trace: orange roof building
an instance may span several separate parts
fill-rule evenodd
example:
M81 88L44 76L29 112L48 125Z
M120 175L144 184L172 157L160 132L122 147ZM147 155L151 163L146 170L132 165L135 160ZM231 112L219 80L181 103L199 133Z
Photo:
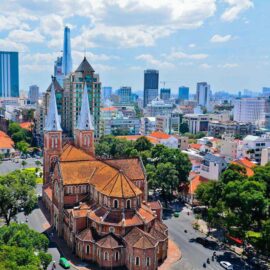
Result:
M0 153L3 154L10 154L14 152L14 142L5 132L1 131L0 132Z
M23 122L19 124L21 128L31 131L33 126L33 123L31 122Z
M254 175L254 169L256 166L256 164L255 164L249 159L245 157L246 158L242 158L237 160L235 160L231 163L234 164L244 167L246 170L246 174L249 178L250 177Z
M83 93L83 98L74 137L71 142L63 144L62 129L57 114L57 109L54 91L54 87L51 88L50 100L47 119L44 131L44 169L43 200L50 213L52 226L56 229L59 236L63 237L67 245L81 259L97 263L102 268L122 268L133 269L148 270L156 270L159 262L163 261L167 257L168 239L168 234L166 225L162 223L162 204L147 203L147 183L144 166L139 158L121 159L97 159L95 156L94 129L87 96L87 88L85 83Z

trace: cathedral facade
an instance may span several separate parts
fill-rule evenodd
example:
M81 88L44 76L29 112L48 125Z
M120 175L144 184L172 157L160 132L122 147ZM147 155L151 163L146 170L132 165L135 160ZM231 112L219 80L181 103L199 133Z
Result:
M144 167L139 158L123 159L99 159L95 158L94 139L94 126L91 118L88 95L86 85L83 92L81 107L73 141L64 142L57 110L54 86L52 85L44 133L44 171L43 200L50 212L51 224L73 252L83 260L95 263L104 268L114 268L125 267L130 270L157 269L159 264L164 261L167 256L168 242L168 229L162 221L162 205L158 202L147 202L147 182Z

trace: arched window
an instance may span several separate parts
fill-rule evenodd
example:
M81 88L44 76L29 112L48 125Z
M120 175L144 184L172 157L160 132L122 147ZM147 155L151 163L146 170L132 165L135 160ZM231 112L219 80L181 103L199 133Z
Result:
M115 254L115 261L118 261L120 257L120 255L118 251L116 251Z
M129 198L126 202L126 208L129 209L131 208L131 200Z
M146 266L150 266L151 262L150 257L146 257Z
M140 258L139 257L135 257L135 265L138 266L140 265Z
M115 228L113 227L109 227L109 231L110 233L114 233L115 232Z
M119 203L117 199L114 199L113 203L114 207L114 208L118 208L119 207Z
M90 252L90 246L88 245L86 245L86 254L89 254Z
M100 258L100 250L101 249L97 248L97 257Z
M108 253L106 250L104 253L104 259L106 262L109 258Z

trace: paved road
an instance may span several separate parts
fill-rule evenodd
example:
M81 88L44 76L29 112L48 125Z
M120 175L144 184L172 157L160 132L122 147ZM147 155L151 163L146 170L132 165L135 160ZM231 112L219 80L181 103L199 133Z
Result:
M2 162L0 165L0 175L3 175L11 172L15 170L21 169L23 168L21 164L22 160L26 161L27 164L26 164L25 168L31 168L36 167L35 161L36 162L38 159L41 163L42 162L44 161L40 158L41 159L32 158L29 158L25 159L17 159L20 161L17 163L16 164L15 159L3 161Z
M180 248L182 253L182 257L181 261L176 264L173 268L175 270L181 269L182 270L196 270L203 269L203 263L206 262L207 258L210 258L210 264L207 264L206 269L213 270L225 269L219 265L219 261L224 260L231 262L234 266L234 270L240 270L251 269L253 268L246 267L244 263L237 257L233 259L228 257L227 255L235 255L226 251L216 251L217 253L218 261L214 261L211 260L214 250L209 249L204 247L200 244L193 241L196 237L204 237L204 235L197 231L193 230L191 223L194 218L193 215L187 215L188 209L184 207L181 211L179 219L173 217L165 220L165 224L169 227L169 233L172 239L178 244ZM187 233L183 232L187 229Z

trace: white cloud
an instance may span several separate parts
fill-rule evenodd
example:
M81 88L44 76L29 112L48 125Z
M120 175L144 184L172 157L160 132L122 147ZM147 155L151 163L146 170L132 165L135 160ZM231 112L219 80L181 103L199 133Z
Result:
M222 43L230 41L232 38L232 36L230 35L226 35L222 36L217 34L213 36L212 37L210 40L211 42L216 43Z
M0 15L0 31L16 29L29 29L29 25L26 23L21 22L17 17L13 16L6 16Z
M37 53L33 54L27 53L28 54L23 54L21 58L23 62L28 62L30 63L43 65L44 64L49 64L53 65L53 63L56 59L58 55L55 51L54 53Z
M136 57L137 60L141 60L145 62L148 65L155 68L161 68L165 69L166 68L171 68L175 67L174 64L166 61L159 60L153 57L152 55L148 54L143 54Z
M53 37L61 35L62 37L63 33L64 26L63 22L63 18L60 16L56 14L51 14L49 15L48 15L41 17L40 22L40 29L43 33Z
M239 64L235 63L227 63L220 65L217 67L222 68L234 68L239 67Z
M5 50L10 51L12 50L21 52L25 52L29 51L29 48L25 45L11 40L7 38L8 39L0 39L0 46L1 50Z
M206 63L204 63L199 66L204 69L208 69L212 67L212 66Z
M224 11L224 12L221 16L221 18L222 20L230 22L238 18L240 13L253 7L254 5L252 1L253 0L222 0L230 6Z
M190 49L191 48L195 48L196 46L196 44L192 43L188 45Z
M170 59L190 59L199 60L208 58L208 55L203 53L195 54L186 54L188 53L173 51L175 52L173 52L167 56L169 60Z
M32 31L28 31L22 30L18 29L20 30L13 30L9 33L8 38L17 42L28 43L39 43L44 41L44 35L43 37L37 29L36 29Z

